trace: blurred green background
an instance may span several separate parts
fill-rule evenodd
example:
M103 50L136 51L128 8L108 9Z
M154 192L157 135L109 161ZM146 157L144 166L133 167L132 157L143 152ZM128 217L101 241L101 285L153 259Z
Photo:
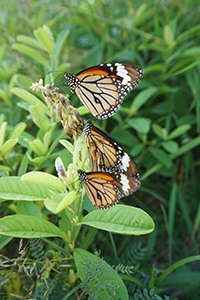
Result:
M31 83L43 78L49 84L56 76L65 71L75 74L83 69L97 64L111 62L128 62L139 66L144 70L144 75L139 85L125 97L122 106L112 118L103 121L95 120L82 108L82 104L75 94L71 99L72 105L81 111L85 119L91 118L96 125L109 134L135 161L140 172L142 185L136 194L123 199L124 203L142 208L154 219L156 227L153 233L143 237L114 236L117 254L113 255L112 245L108 233L99 232L90 246L90 252L101 251L101 255L112 265L120 262L135 266L137 277L144 282L148 282L153 264L155 268L155 276L182 259L199 254L200 246L199 224L200 220L199 196L200 192L200 78L200 4L198 0L169 1L89 0L59 1L25 1L3 0L0 4L0 125L7 121L6 136L7 140L19 122L25 122L26 128L18 141L5 156L0 155L0 176L21 175L33 169L55 174L54 161L63 147L56 142L50 156L38 164L24 159L24 154L30 150L23 138L38 138L38 124L31 116L27 102L11 92L11 88L18 87L30 92ZM186 264L170 274L155 292L160 295L166 294L173 299L200 299L200 263L196 262ZM5 256L12 257L18 244L15 238L10 244L0 250ZM2 202L0 208L2 216L13 212L10 202ZM53 144L56 134L63 132L63 137L67 138L58 119L56 130L52 136L48 146ZM128 285L129 297L134 297L136 287ZM56 83L57 87L65 81L61 76ZM41 38L44 31L47 35L47 40ZM63 90L70 95L69 89L65 86ZM138 250L140 259L134 260ZM47 72L58 70L54 75ZM32 157L37 158L37 153L32 153ZM35 94L38 98L43 96Z

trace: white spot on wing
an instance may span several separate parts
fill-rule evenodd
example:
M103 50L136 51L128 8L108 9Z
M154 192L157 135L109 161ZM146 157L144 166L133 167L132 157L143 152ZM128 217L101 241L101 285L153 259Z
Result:
M129 164L130 159L127 153L124 153L124 154L121 161L122 163L122 169L125 171L127 171L128 167L129 167L130 163Z
M130 188L128 177L124 174L120 174L121 176L121 180L120 181L122 185L122 189L125 194L127 194Z
M128 74L128 72L125 68L124 66L118 66L117 68L117 72L122 72L120 73Z
M117 72L117 76L118 75L124 79L128 80L126 81L131 81L131 77L129 75L119 72Z

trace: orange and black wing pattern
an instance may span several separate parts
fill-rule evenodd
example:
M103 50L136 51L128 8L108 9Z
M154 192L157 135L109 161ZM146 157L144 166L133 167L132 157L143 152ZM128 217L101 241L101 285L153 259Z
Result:
M114 141L105 133L98 128L94 126L91 120L87 120L83 130L85 134L85 137L89 151L89 154L91 166L93 172L105 171L109 172L124 173L133 176L137 178L139 177L139 172L137 166L127 153Z
M118 202L121 197L127 196L131 194L137 190L140 185L140 181L136 178L129 175L117 173L101 172L92 172L86 173L82 170L78 170L79 179L84 185L84 187L90 201L96 208L101 210L109 208L113 206Z
M134 65L125 63L107 63L88 68L78 73L79 74L64 73L64 77L68 80L68 86L70 87L71 91L76 93L79 98L85 106L93 116L99 119L105 119L111 117L117 110L121 105L123 99L129 91L133 89L140 81L143 75L143 71L138 67Z

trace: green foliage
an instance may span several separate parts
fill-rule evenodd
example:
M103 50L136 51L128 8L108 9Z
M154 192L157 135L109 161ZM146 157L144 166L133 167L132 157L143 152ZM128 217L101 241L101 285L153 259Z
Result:
M76 266L79 273L80 278L82 281L81 289L86 290L88 295L90 295L88 299L108 299L113 297L116 298L121 298L125 300L128 299L128 294L122 280L110 266L104 261L98 257L82 249L74 249L74 257Z
M166 294L179 299L199 299L199 241L198 230L200 222L199 188L200 106L200 88L199 84L200 66L200 30L197 0L185 0L180 3L150 1L143 3L136 1L61 1L54 2L34 1L28 6L21 2L2 0L0 6L0 184L0 209L2 217L0 221L0 245L3 270L0 276L2 298L9 298L11 294L40 299L75 299L74 293L82 294L79 279L92 299L96 296L91 291L92 280L89 275L94 274L100 288L96 293L110 288L117 293L114 287L120 284L121 290L125 289L133 299L167 299ZM113 117L102 122L96 119L95 124L110 135L133 157L140 171L142 185L137 193L120 201L132 206L128 215L125 205L120 204L108 211L95 211L83 194L76 175L71 169L88 169L87 152L82 139L71 141L63 130L53 104L43 102L42 94L30 90L31 83L43 78L45 83L51 83L55 77L65 71L75 73L89 66L112 61L126 61L140 66L144 71L144 76L140 84L126 96L121 107ZM115 274L112 268L105 267L105 262L96 256L95 261L87 260L81 266L72 256L73 247L77 252L87 248L84 258L99 250L109 263L115 257L114 265L123 264L122 270L132 266L132 274ZM32 274L33 261L15 252L17 239L12 237L30 238L35 248L34 262L39 260L44 269L36 269L37 279ZM56 173L54 163L58 156L63 160L68 181L61 182ZM75 95L71 102L83 116L91 117ZM103 282L96 274L103 274L105 270L111 270ZM61 86L65 80L61 76L54 81L57 87ZM34 238L41 238L46 241L37 246ZM146 236L135 236L153 231L155 222L155 231ZM127 289L119 277L129 283ZM84 159L80 159L80 147L83 154ZM60 262L67 259L63 268ZM69 93L69 89L63 87L64 92ZM99 273L93 274L97 266ZM139 218L141 227L136 226ZM59 72L47 74L50 70ZM68 194L65 185L70 189ZM144 248L138 242L142 241Z
M159 295L155 294L155 289L151 289L149 292L145 287L142 292L140 291L137 292L134 296L134 300L141 300L139 299L144 300L169 300L170 298L166 296L163 297L165 298L160 297Z

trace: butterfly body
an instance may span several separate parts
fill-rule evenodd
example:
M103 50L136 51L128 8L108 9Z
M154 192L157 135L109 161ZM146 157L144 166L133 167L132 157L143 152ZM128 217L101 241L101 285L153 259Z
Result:
M115 173L103 172L92 172L86 173L82 170L78 170L79 178L84 185L85 190L90 200L95 207L99 209L105 209L109 208L113 206L118 202L121 197L127 196L131 194L137 190L140 185L140 181L136 178L126 174Z
M79 98L93 116L100 119L105 119L111 117L117 110L121 105L123 99L127 93L137 85L140 81L143 75L143 71L138 67L134 65L125 63L109 63L107 64L103 64L88 68L76 74L66 73L65 72L64 76L68 81L68 86L70 87L71 91L76 93Z
M85 137L89 151L89 154L91 165L92 170L96 172L97 171L112 172L128 174L137 178L139 177L139 173L138 169L136 165L127 153L113 140L105 133L98 128L94 126L91 120L87 120L86 124L83 129L84 134L85 132Z

